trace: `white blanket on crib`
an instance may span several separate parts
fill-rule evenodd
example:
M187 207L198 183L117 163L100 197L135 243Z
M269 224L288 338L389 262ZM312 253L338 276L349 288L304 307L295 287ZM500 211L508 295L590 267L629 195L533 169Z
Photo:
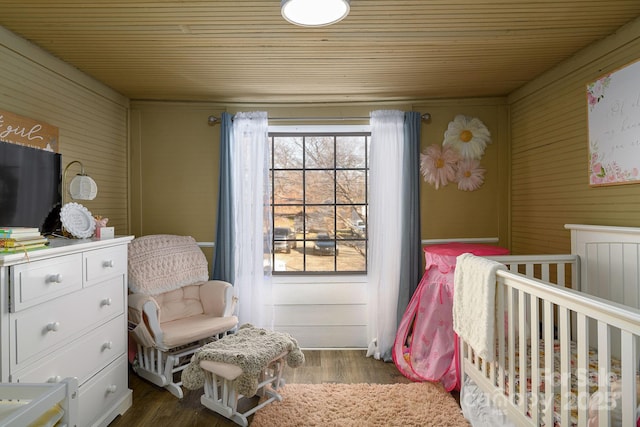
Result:
M496 272L501 269L507 270L503 264L481 257L474 256L468 252L457 257L454 279L453 320L454 331L473 348L477 355L483 359L490 362L494 360L495 346L495 323L496 317L495 308Z

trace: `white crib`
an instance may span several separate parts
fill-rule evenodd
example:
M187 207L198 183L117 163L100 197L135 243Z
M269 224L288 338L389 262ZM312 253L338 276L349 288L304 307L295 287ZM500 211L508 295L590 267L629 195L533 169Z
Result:
M76 426L77 420L78 404L77 400L78 394L78 383L76 378L67 378L57 383L26 384L22 383L0 383L0 427L6 427L47 426L66 427Z
M640 228L568 225L572 239L572 254L491 257L508 266L508 271L496 272L496 357L492 363L481 360L464 340L460 340L460 366L462 378L461 405L466 416L474 426L495 425L540 426L636 426L638 411L640 309Z

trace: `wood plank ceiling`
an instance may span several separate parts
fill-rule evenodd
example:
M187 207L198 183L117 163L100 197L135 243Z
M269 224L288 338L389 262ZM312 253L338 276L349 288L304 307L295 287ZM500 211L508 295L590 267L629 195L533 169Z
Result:
M340 23L324 28L301 28L286 22L280 15L280 0L224 0L192 1L110 0L98 1L0 0L0 25L38 45L131 99L144 99L274 103L301 102L313 103L394 101L506 95L586 46L613 33L621 26L640 16L640 0L352 0L350 15Z

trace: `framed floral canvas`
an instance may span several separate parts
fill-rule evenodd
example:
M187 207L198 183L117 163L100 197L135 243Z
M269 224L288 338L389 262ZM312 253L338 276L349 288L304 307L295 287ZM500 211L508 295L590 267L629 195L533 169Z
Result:
M613 185L633 183L640 183L640 60L611 73L607 74L588 84L586 89L588 114L589 148L589 182L591 186Z

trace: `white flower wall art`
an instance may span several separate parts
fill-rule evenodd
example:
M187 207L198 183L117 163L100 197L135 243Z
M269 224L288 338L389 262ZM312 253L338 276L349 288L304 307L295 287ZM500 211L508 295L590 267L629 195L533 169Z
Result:
M482 121L477 118L472 118L461 114L455 116L454 120L450 122L444 136L443 146L450 146L459 152L462 159L480 159L484 153L487 144L491 143L491 136L489 131Z

